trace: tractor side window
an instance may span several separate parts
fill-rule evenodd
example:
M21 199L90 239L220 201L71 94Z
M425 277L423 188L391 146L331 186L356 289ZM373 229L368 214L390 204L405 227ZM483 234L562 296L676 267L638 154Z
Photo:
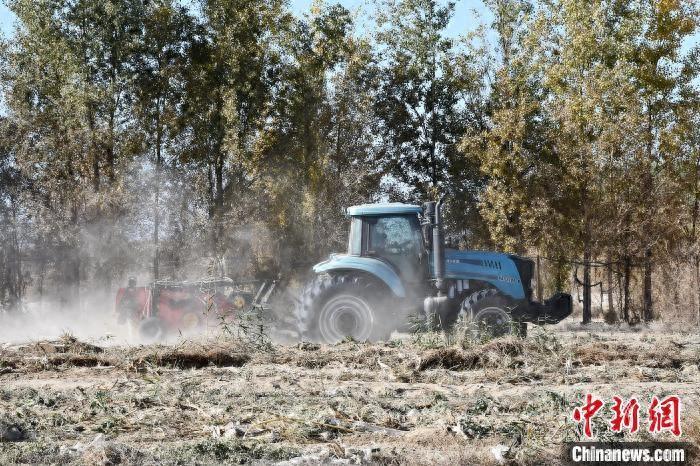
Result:
M418 256L420 248L420 238L416 233L418 232L417 220L413 222L408 216L392 216L377 218L375 222L370 222L369 227L369 239L368 248L371 253L381 256Z
M348 255L361 255L362 225L362 220L356 217L351 219L349 238L348 251Z

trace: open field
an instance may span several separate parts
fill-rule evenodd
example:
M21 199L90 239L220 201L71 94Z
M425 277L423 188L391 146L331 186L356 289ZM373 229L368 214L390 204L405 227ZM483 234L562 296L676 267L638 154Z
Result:
M407 464L496 464L501 461L525 464L561 462L561 442L582 438L579 427L570 420L572 410L588 391L609 402L614 395L639 397L643 410L652 395L679 394L683 403L683 439L700 444L700 335L656 330L633 332L591 332L561 328L551 331L532 331L526 340L503 338L479 344L447 344L441 335L406 336L380 345L348 342L333 346L304 344L253 349L243 343L227 341L187 342L173 346L99 347L67 337L57 341L0 346L0 463L107 464L168 464L270 462L311 465L319 462ZM603 439L615 437L604 425L608 413L594 424ZM630 440L649 438L644 427Z

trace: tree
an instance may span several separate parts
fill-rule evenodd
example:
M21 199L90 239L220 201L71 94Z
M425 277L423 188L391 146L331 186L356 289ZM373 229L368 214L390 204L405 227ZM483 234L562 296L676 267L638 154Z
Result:
M13 128L11 123L5 118L0 117L0 312L17 312L21 307L24 296L29 283L29 278L27 273L24 269L22 254L23 250L22 246L25 229L23 223L28 221L25 208L22 202L28 183L18 168L12 149L12 139Z
M183 153L183 160L196 162L207 171L209 214L213 224L209 250L219 264L223 264L232 236L225 233L229 226L233 229L251 215L250 209L242 209L251 181L242 165L254 149L265 120L266 111L270 105L280 57L274 45L289 19L281 1L204 0L201 4L203 13L203 25L192 52L192 62L187 85L186 115L189 137L187 148Z
M161 210L162 170L167 157L171 154L172 144L182 127L180 116L180 108L184 99L184 73L192 29L192 19L183 7L177 7L171 0L161 0L150 3L143 19L143 34L134 63L136 78L136 113L144 131L143 137L148 151L153 156L153 189L154 193L153 206L153 278L158 281L160 274L160 242L162 214Z
M454 40L445 36L445 30L453 14L454 3L440 4L435 0L400 0L385 2L379 15L378 54L381 58L381 82L377 100L376 110L382 124L379 129L383 140L381 152L388 174L406 190L406 198L423 199L440 191L452 191L472 200L478 188L476 164L459 154L456 144L470 127L481 124L480 87L477 70L470 55L462 55Z
M8 3L22 25L7 51L3 79L5 99L16 136L12 149L17 166L31 182L31 194L35 219L33 226L36 232L36 256L40 258L42 274L46 265L57 265L50 269L55 275L60 302L64 304L77 299L81 278L81 258L78 233L90 184L89 158L85 156L89 138L85 126L85 106L79 77L81 61L74 53L65 34L65 16L62 2L48 0L37 2L19 0Z
M345 226L341 208L349 202L364 200L378 189L378 172L375 161L371 131L373 123L372 98L376 77L368 42L352 38L352 23L349 11L337 5L327 7L317 4L308 17L291 22L283 40L286 61L279 69L279 81L275 88L275 97L258 147L247 165L250 174L256 181L253 187L265 193L265 211L270 229L279 240L279 266L287 270L305 267L320 254L341 244Z
M639 102L644 119L644 156L641 178L644 188L641 195L645 201L640 205L645 222L642 239L644 261L643 316L644 322L653 319L652 274L654 249L668 236L667 218L658 216L657 208L666 204L670 200L664 186L656 181L668 168L673 167L673 154L664 153L663 140L676 121L676 112L681 96L679 90L696 76L683 73L681 50L685 38L693 34L697 26L698 9L694 2L681 0L649 0L640 2L637 8L645 20L646 27L641 36L640 44L634 56L635 74L639 88Z
M552 208L542 201L553 200L556 193L549 192L545 178L557 169L548 167L554 160L548 139L548 118L541 104L544 99L540 74L531 64L531 56L537 52L526 41L526 34L532 23L532 7L528 2L516 0L494 0L487 3L494 15L492 26L497 34L497 55L501 58L498 67L492 73L487 124L477 132L468 133L460 145L465 157L478 157L480 169L488 182L480 197L481 213L487 223L493 244L507 251L524 253L528 247L546 247L550 234L540 226L550 224L553 218L548 218Z
M60 12L63 16L62 31L68 46L80 64L76 76L82 91L77 98L81 98L88 135L87 156L91 163L93 188L96 192L100 192L103 171L107 172L108 185L113 185L116 178L115 170L120 148L128 147L129 134L124 131L124 121L129 117L128 113L131 96L128 84L133 71L130 67L145 12L142 1L128 0L75 0L65 2L65 7Z

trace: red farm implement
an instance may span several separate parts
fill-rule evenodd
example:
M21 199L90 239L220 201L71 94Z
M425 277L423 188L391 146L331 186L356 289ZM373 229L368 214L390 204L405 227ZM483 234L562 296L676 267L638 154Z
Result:
M273 282L235 281L229 278L225 277L195 281L157 281L142 287L136 286L135 279L130 279L127 287L118 289L115 306L119 323L129 323L131 328L136 329L141 337L148 340L156 340L164 336L181 333L185 334L200 333L208 328L215 327L232 321L237 315L255 307L266 304L277 283Z

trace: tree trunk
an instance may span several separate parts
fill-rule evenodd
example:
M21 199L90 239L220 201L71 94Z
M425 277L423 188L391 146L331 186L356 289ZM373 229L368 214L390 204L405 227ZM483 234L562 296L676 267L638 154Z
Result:
M694 200L692 210L692 224L688 247L693 251L692 255L693 259L695 276L695 303L696 325L700 325L700 251L698 251L697 230L698 219L700 212L700 156L695 160L695 170L694 174L695 178L694 185L695 189L694 196Z
M214 241L217 264L221 263L223 252L223 242L224 230L223 226L224 202L224 155L220 149L217 154L215 166L215 239ZM219 270L219 273L224 273L224 270Z
M623 289L624 291L623 282L623 267L618 265L617 270L617 287L618 291L617 298L617 302L618 316L621 321L625 321L622 311L624 306L623 300L624 296Z
M644 289L643 293L644 299L643 316L644 322L650 322L653 318L652 284L652 253L651 248L647 248L645 252L644 271Z
M156 116L156 154L155 173L154 206L154 223L153 240L154 246L153 269L154 282L159 279L159 239L160 217L159 205L160 195L160 178L162 159L161 149L162 139L162 130L160 120L160 103L158 103L158 113Z
M437 176L437 165L435 145L431 143L429 154L430 154L431 176L431 182L433 189L437 190L438 177Z
M624 298L623 305L623 319L626 323L630 324L629 303L630 277L631 275L631 261L629 256L625 256L624 261L623 284L623 294Z
M606 268L607 274L607 290L608 308L608 312L612 317L615 313L614 299L613 288L613 271L612 256L608 254L608 263Z
M583 324L587 324L591 322L592 317L591 310L591 264L590 266L591 256L590 244L587 239L584 245L584 261L583 268L584 266L583 289Z
M536 274L537 272L536 278L537 284L536 282L537 288L537 299L540 301L544 300L543 299L543 286L541 278L541 260L539 255L539 253L537 257L536 270Z
M111 101L109 117L109 137L107 155L109 185L113 185L115 181L115 147L116 139L115 135L116 115L119 107L120 95L117 82L118 78L119 58L118 48L119 41L115 38L112 39L110 49L110 77Z
M224 163L224 159L223 155L219 153L217 156L215 167L215 205L218 210L223 208L224 191L223 180Z
M90 97L86 104L86 117L89 130L89 140L88 163L92 164L93 186L94 192L100 192L100 171L99 158L95 133L96 125L96 115L95 104ZM84 17L81 24L82 28L81 33L83 66L85 71L84 79L86 83L90 83L94 82L94 76L90 72L91 66L88 47L87 45L92 38L87 37L88 28L86 19Z
M590 208L588 200L589 195L585 181L580 187L581 192L580 197L583 209L582 215L583 219L583 265L584 269L583 290L583 324L587 324L591 322L592 318L591 307L591 264L592 248L591 241L592 237L591 230L591 219ZM582 168L582 172L585 174L584 179L588 179L589 167L588 160L583 153L579 155ZM581 126L580 134L585 134L585 129Z
M652 113L652 107L651 102L648 102L648 110L647 114L648 120L648 137L647 146L648 168L646 172L644 187L647 191L645 197L647 201L646 205L648 218L654 218L653 205L654 190L653 186L654 180L653 171L654 154L653 150L654 140L654 123L655 119ZM649 245L645 248L644 261L643 300L643 308L642 317L644 322L648 322L653 318L652 299L652 253L651 246Z
M75 238L75 243L70 249L70 258L68 261L69 266L68 277L68 287L70 291L70 305L75 306L80 306L80 269L81 265L80 248ZM74 201L72 209L72 218L71 218L73 226L77 228L79 217L79 210L76 202Z
M109 184L114 186L115 178L115 114L115 110L113 107L110 113L109 126L109 137L107 155L108 172Z
M99 156L95 134L95 118L94 111L92 108L92 104L89 104L88 115L88 122L90 133L89 137L90 139L90 155L92 164L93 178L93 188L94 192L100 192L100 163Z
M18 209L16 196L9 196L9 209L10 219L5 219L4 223L8 223L9 236L7 244L0 246L0 276L0 298L4 296L7 300L7 307L9 311L15 312L20 310L24 292L24 283L22 269L21 255L17 222L17 211Z
M700 256L696 253L694 259L695 273L695 277L696 299L697 299L696 306L696 325L700 325Z
M208 219L213 221L215 209L214 207L215 201L215 193L214 195L215 190L214 183L213 165L210 160L207 165L207 191Z
M430 81L426 105L426 112L425 116L429 122L427 126L430 127L430 145L429 152L431 172L431 182L433 190L437 195L438 181L437 152L438 131L435 126L436 112L435 108L436 106L435 88L437 76L437 59L436 52L433 48L431 59L429 74ZM429 2L429 16L431 22L435 16L434 9L434 2Z

